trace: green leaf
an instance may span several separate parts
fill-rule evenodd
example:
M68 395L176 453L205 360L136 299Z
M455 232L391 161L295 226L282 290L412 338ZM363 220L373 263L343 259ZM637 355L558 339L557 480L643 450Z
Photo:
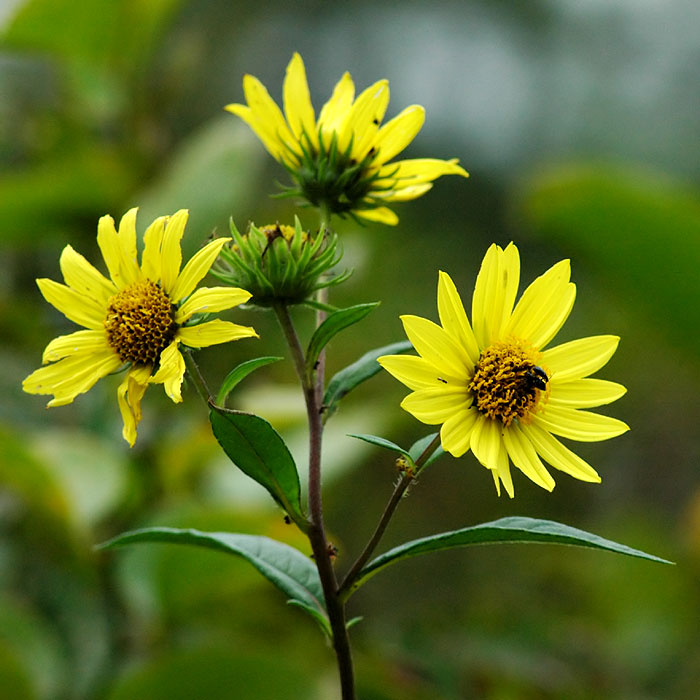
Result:
M215 437L233 463L245 473L266 488L301 530L306 531L308 525L301 506L300 487L298 472L293 458L282 438L267 421L256 415L213 406L210 412L210 419Z
M163 527L152 527L127 532L97 546L101 549L110 549L136 543L168 543L197 546L239 556L248 561L266 578L290 598L290 602L309 612L318 621L325 620L325 629L327 622L323 593L317 570L312 560L297 549L273 539L263 536L237 533L205 532L193 529L179 529Z
M453 531L438 534L405 543L388 551L376 558L364 567L346 595L348 596L378 572L393 563L422 554L471 545L482 544L533 542L571 545L589 548L605 550L667 564L674 563L663 559L606 539L585 531L552 521L515 516L502 518L498 520Z
M284 358L271 356L267 356L249 360L240 364L236 367L227 375L222 384L217 395L216 400L217 405L224 407L228 395L235 387L239 382L255 370L263 366L279 361Z
M432 433L416 441L409 450L408 454L411 460L415 462L435 439L439 433ZM441 445L438 445L422 466L421 470L432 464L437 459L445 453Z
M370 313L380 302L361 304L336 311L330 314L316 330L311 338L306 355L307 371L312 372L322 350L335 335L342 330L358 322Z
M398 453L410 458L410 454L409 451L405 450L398 445L384 438L367 434L348 434L349 437L355 438Z

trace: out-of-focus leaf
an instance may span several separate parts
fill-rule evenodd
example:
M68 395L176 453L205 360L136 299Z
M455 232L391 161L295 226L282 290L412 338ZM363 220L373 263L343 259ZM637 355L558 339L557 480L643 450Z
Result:
M317 612L313 616L318 620L318 614L325 617L325 608L322 588L317 570L311 559L296 549L276 540L264 536L234 533L211 533L190 529L159 528L155 527L123 533L99 546L104 549L118 547L134 543L168 543L192 545L202 547L240 556L249 562L267 579L307 611L312 608Z
M700 327L700 276L700 200L680 185L668 180L618 168L574 167L546 172L530 180L522 192L519 207L527 223L541 236L557 242L562 247L588 259L591 269L598 271L606 286L613 285L630 299L630 305L645 312L654 324L658 324L671 339L696 350L696 334L687 331Z
M377 306L378 302L360 304L333 312L323 322L315 331L310 341L306 355L307 368L310 372L314 367L322 350L333 337L339 332L361 320Z
M491 522L430 536L409 542L394 548L376 558L364 567L359 576L352 586L350 592L354 591L382 569L404 559L422 554L478 544L527 543L545 543L571 545L604 550L666 564L673 563L664 559L603 538L585 531L552 521L515 516L504 518Z
M372 377L380 371L382 367L375 361L379 356L390 354L398 354L410 351L413 347L408 340L395 343L371 350L364 354L355 362L336 373L329 382L324 397L324 403L326 419L336 411L339 401L353 389L361 383Z
M261 367L281 360L283 358L270 356L257 358L243 362L233 369L225 378L217 394L216 401L217 405L224 406L229 393L233 390L238 383L252 372Z
M38 696L33 688L30 680L21 664L11 650L0 642L0 685L1 691L4 696L13 700L37 700Z
M284 441L269 423L261 417L252 414L212 407L210 414L210 420L215 437L232 462L245 473L266 488L273 497L302 530L308 525L301 504L300 487L299 478L295 462Z
M196 699L217 700L260 700L264 698L289 698L302 699L318 697L315 687L317 680L308 668L300 668L297 661L289 660L284 654L272 653L270 649L250 650L247 641L245 649L229 647L208 647L166 652L153 661L141 666L130 666L106 696L106 700L192 700Z

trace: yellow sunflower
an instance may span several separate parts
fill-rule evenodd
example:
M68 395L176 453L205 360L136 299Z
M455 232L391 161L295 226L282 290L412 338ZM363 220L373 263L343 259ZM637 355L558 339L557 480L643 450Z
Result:
M126 364L130 366L116 393L124 424L123 437L133 447L141 414L140 402L149 383L161 383L172 402L180 402L185 363L179 345L199 348L257 335L254 329L217 319L198 323L198 314L214 313L244 303L251 296L246 290L227 287L194 289L209 270L227 239L221 238L210 242L191 258L182 269L181 239L189 215L184 209L169 217L159 217L146 229L141 265L137 261L136 208L122 216L118 233L111 216L104 216L99 220L97 240L111 279L105 277L69 245L64 248L60 258L60 265L66 285L47 279L38 279L37 283L44 298L68 318L86 329L52 339L43 353L43 363L48 365L37 370L24 380L22 389L31 394L54 394L49 407L70 404L78 394L86 392L100 379Z
M299 187L290 190L290 194L304 197L310 203L341 215L350 214L369 220L395 225L399 218L384 203L415 199L429 190L434 180L443 175L453 174L469 176L456 160L418 159L389 162L413 140L424 123L425 111L421 105L411 105L381 127L390 98L388 80L380 80L365 90L355 100L355 86L349 73L344 74L316 119L309 92L303 59L295 52L288 66L283 88L284 115L259 79L249 75L244 75L243 86L247 105L231 104L225 107L248 124L272 156L286 167Z
M405 332L420 356L382 356L377 362L412 390L400 406L425 424L442 424L440 435L443 448L457 458L471 450L482 465L491 470L499 495L501 481L510 497L514 497L510 461L537 485L551 491L555 483L542 461L583 481L601 482L596 471L554 436L586 442L600 441L620 435L630 428L618 419L584 410L610 403L627 392L621 384L588 377L607 363L617 348L619 337L610 335L588 337L545 349L569 316L575 297L575 285L570 282L570 261L562 260L531 283L515 305L519 282L520 264L517 247L511 243L505 250L493 244L484 257L472 298L472 326L453 282L447 273L439 272L437 303L441 326L421 317L402 316Z

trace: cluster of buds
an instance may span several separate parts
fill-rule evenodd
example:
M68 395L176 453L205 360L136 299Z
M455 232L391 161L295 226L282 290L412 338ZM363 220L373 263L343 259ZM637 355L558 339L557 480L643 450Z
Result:
M242 235L231 221L231 233L233 241L222 249L219 263L211 272L226 284L245 289L253 295L248 303L267 307L279 304L297 304L306 301L317 290L337 284L348 278L351 272L347 271L334 276L325 274L341 260L342 252L336 234L326 230L319 231L314 239L301 228L299 220L295 216L295 226L275 224L260 227L250 224L247 232Z

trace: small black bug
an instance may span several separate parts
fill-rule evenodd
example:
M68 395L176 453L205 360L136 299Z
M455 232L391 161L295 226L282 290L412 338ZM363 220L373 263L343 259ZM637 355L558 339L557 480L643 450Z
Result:
M524 374L528 383L532 388L536 388L544 391L547 387L547 382L549 378L543 369L537 365L526 371Z

